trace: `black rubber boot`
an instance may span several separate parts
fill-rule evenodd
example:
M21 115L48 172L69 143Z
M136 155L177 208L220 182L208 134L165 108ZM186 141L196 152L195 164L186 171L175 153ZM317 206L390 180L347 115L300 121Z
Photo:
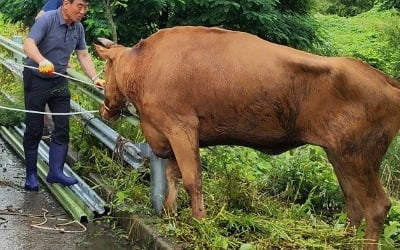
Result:
M38 186L37 163L37 150L27 150L29 151L25 151L25 155L26 175L25 190L30 191L38 191Z
M75 178L67 176L63 172L64 165L66 158L68 150L68 144L58 144L53 142L52 141L50 145L49 160L49 171L46 180L50 183L59 183L65 186L69 186L75 184L79 183L78 182Z

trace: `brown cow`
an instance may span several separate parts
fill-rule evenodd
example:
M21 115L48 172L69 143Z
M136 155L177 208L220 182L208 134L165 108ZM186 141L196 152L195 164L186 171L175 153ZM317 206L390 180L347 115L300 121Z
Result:
M177 196L176 178L180 176L190 197L193 217L200 219L205 216L202 193L199 147L214 145L241 145L251 147L270 154L277 154L304 144L318 145L324 148L333 167L345 196L347 212L350 226L358 227L362 219L366 220L366 249L376 249L382 227L391 204L380 183L379 174L380 163L389 145L400 128L400 95L399 82L366 64L353 59L322 57L268 42L250 34L214 28L196 27L177 27L159 31L131 48L115 44L107 40L100 40L105 47L96 45L96 50L102 59L107 59L105 99L100 109L101 116L107 120L118 119L120 109L129 101L135 105L140 116L142 131L156 155L169 159L167 169L169 191L165 204L166 209L174 210Z

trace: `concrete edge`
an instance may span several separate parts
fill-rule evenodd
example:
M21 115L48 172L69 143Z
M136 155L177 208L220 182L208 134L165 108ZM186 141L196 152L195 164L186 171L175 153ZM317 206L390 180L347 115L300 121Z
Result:
M165 250L178 250L183 248L178 245L173 244L170 240L156 234L154 229L150 226L144 223L144 221L137 215L126 212L116 211L112 211L112 215L116 217L117 222L122 228L128 232L129 241L130 241L146 249ZM109 203L111 191L106 189L103 184L101 186L102 180L98 175L94 173L90 173L89 178L96 184L101 188L98 191L100 196Z

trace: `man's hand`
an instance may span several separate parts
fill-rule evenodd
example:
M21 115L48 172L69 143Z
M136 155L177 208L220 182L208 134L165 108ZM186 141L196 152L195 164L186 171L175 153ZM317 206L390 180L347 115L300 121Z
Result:
M103 89L104 88L106 84L105 80L99 78L95 78L93 81L94 85L99 88Z
M39 64L38 70L42 73L50 75L52 75L52 74L55 70L54 71L54 66L49 60L45 59L46 60L42 60Z

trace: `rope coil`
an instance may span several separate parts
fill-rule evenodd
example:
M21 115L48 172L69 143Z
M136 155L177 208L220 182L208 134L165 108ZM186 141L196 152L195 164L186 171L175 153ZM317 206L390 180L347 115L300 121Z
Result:
M34 224L33 222L31 225L31 227L39 229L41 229L53 231L58 231L61 233L82 233L87 231L87 229L83 224L76 220L67 222L65 223L61 223L57 224L53 227L44 226L48 221L46 215L48 212L49 211L43 208L41 209L44 211L43 216L44 220L42 222ZM77 224L83 229L81 230L64 230L66 229L59 226L65 226L70 225L75 223Z

